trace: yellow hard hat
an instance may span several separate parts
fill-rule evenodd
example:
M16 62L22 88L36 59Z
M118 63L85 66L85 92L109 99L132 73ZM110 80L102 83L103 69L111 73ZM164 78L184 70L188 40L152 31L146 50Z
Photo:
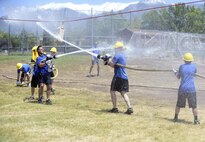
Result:
M115 43L114 48L117 48L124 47L124 46L123 42L119 42L119 41Z
M56 54L57 50L55 47L52 47L50 51L53 52L55 52Z
M17 69L21 69L23 65L21 64L23 63L17 63L17 66L16 64Z
M190 53L185 53L183 57L183 60L186 61L190 62L194 60L193 55Z

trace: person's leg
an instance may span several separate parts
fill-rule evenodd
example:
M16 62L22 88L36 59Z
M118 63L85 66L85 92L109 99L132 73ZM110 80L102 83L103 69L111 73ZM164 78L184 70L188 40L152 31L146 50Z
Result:
M27 87L30 87L30 77L27 73L26 75L27 81Z
M107 112L118 113L117 102L117 98L115 92L116 91L110 91L111 97L113 108Z
M31 87L31 97L33 97L34 99L35 87Z
M199 120L198 119L198 115L197 104L196 93L190 93L188 96L189 109L190 108L192 108L192 110L194 118L194 124L200 124Z
M38 103L44 103L42 101L43 97L43 93L44 85L43 83L40 83L39 88L39 94Z
M180 110L180 106L179 108L176 104L175 111L174 121L177 122L178 121L178 117Z
M178 122L178 117L180 110L180 108L184 108L186 104L186 94L178 92L177 105L176 103L175 111L174 122Z
M123 91L122 90L121 95L124 99L127 105L127 108L132 108L128 95L127 96L126 92Z
M45 75L46 80L47 92L46 90L47 94L46 104L51 105L52 105L52 103L50 99L51 87L51 83L52 81L49 73L46 77Z
M101 75L99 74L100 72L100 67L98 62L97 65L97 76Z
M46 90L47 94L47 99L50 99L51 86L50 84L46 85L47 87L47 92Z
M129 114L133 113L133 110L131 105L130 100L127 94L125 94L127 93L123 91L122 90L121 95L124 99L127 105L127 111L125 113Z
M197 108L192 108L192 110L194 117L194 124L200 124L199 120L198 119L198 113Z
M110 91L112 103L113 104L113 108L117 108L117 99L115 91Z

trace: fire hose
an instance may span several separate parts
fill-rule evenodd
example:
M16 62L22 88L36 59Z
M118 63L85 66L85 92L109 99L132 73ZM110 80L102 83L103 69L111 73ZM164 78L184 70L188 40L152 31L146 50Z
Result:
M170 69L165 70L157 69L141 69L128 66L117 63L117 64L114 65L125 68L131 70L137 71L141 71L156 72L172 72L176 73L178 71L173 68L172 70ZM97 58L103 60L105 63L106 66L108 63L107 64L108 60L112 57L108 54L107 54L104 56L98 55ZM205 76L201 75L202 74L195 73L195 76L205 79Z
M120 67L123 67L131 70L140 71L144 71L157 72L173 72L171 71L176 72L178 71L174 69L170 70L166 70L154 69L143 69L135 68L127 66L120 64L117 63L116 65ZM202 74L195 73L195 77L196 75L197 77L205 79L205 76L201 75Z

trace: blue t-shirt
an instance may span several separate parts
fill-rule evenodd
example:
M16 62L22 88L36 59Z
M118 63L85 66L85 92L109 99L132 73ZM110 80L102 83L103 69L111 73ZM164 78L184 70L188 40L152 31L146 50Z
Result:
M194 76L197 71L196 66L195 64L187 63L184 64L179 67L179 76L181 79L181 80L179 88L179 92L184 93L189 93L196 92L195 87L194 80Z
M94 50L92 52L98 55L100 54L100 50L98 49ZM92 55L92 60L97 60L97 57L93 56Z
M47 56L45 55L47 54L41 54L43 55L39 55L36 60L37 68L37 72L42 74L43 75L47 74L48 72L48 65L47 64L43 67L39 67L39 66L42 61L46 61Z
M128 76L127 75L124 67L120 67L116 65L114 67L114 77L117 77L122 78L128 80ZM126 65L126 61L125 57L123 53L116 53L112 60L113 63L116 64L117 64L117 63L122 65Z
M23 64L21 69L19 69L18 68L17 73L20 73L21 70L23 73L30 73L31 71L30 65L28 64Z

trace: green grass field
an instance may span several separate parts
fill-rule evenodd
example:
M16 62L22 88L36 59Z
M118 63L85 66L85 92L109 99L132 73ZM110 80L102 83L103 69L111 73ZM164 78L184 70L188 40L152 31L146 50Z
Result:
M23 102L23 99L30 94L30 88L24 87L15 87L15 81L13 81L0 77L0 142L20 142L24 141L35 142L59 142L63 141L70 142L74 141L93 142L165 142L205 142L205 131L203 119L205 112L202 106L199 107L200 119L202 123L199 125L193 125L193 118L191 110L187 108L181 110L180 119L181 117L180 123L173 123L172 120L173 117L175 104L160 100L154 100L154 99L141 96L139 101L134 95L130 96L134 110L134 115L128 115L124 114L126 107L124 102L118 94L118 102L120 113L116 114L109 113L106 111L112 107L109 92L92 90L84 87L80 88L79 85L75 87L71 86L55 85L56 95L52 95L53 105L37 104L35 101L31 102ZM80 72L88 66L84 64L90 59L88 57L70 56L58 60L57 63L61 73L65 71L64 75L72 74L71 68L77 68L73 74ZM9 75L16 75L15 64L18 62L28 61L29 57L13 57L0 56L1 73L8 72ZM61 74L59 74L59 78L61 78Z

